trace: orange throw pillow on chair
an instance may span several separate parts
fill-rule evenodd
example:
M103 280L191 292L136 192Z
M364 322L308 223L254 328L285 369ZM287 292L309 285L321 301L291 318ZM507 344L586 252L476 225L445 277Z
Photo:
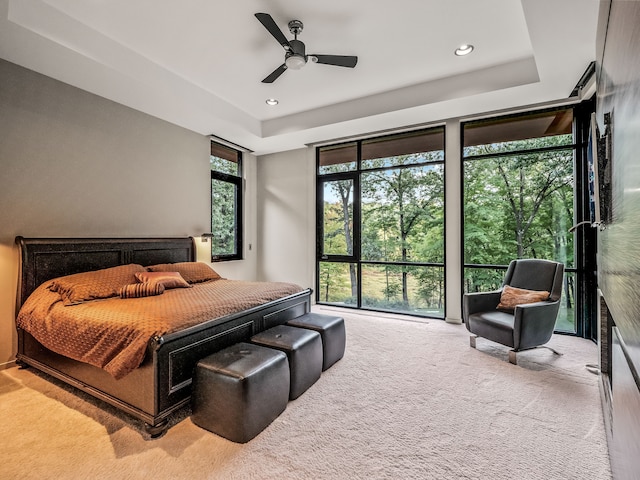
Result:
M538 302L548 300L551 292L545 291L539 291L516 288L505 285L501 294L500 301L496 309L513 313L516 306L518 305Z

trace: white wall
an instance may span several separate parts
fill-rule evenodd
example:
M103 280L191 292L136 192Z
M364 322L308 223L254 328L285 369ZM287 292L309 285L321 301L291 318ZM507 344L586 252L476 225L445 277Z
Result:
M445 232L446 241L445 250L445 276L446 292L445 307L446 321L452 323L462 323L461 312L462 287L461 274L463 262L462 255L462 242L461 233L462 211L461 196L462 164L460 142L460 122L457 118L446 122L445 149Z
M286 281L296 283L306 288L314 286L315 232L315 194L314 153L313 149L300 149L258 157L257 176L259 180L257 188L258 250L258 279L268 281Z

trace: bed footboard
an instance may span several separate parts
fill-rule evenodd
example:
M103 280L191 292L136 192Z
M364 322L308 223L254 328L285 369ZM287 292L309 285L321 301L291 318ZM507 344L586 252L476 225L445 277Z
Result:
M153 438L162 435L166 428L168 415L190 403L193 370L198 360L214 352L238 342L247 340L256 333L309 312L311 289L237 314L203 323L184 331L175 333L151 342L145 359L141 366L118 381L100 368L62 356L44 347L28 333L19 328L17 363L33 367L57 378L145 422L147 431Z

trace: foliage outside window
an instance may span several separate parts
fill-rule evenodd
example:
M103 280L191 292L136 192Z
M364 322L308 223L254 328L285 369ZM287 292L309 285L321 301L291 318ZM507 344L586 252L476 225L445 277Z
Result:
M212 141L210 159L211 181L211 249L212 261L242 259L242 157L241 152L219 144Z
M407 133L318 148L318 269L317 298L319 302L379 310L398 311L425 316L444 317L444 128Z
M463 144L464 167L463 173L464 243L464 292L495 290L500 287L507 266L513 258L537 258L554 260L564 263L566 268L563 302L556 326L558 330L575 331L574 315L576 275L574 260L574 236L568 230L574 223L574 160L576 147L572 131L573 109L547 112L463 124Z

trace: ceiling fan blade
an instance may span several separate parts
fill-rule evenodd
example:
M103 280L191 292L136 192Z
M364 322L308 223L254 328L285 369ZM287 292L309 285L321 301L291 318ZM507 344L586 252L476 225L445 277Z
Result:
M256 13L255 16L263 25L276 40L287 50L291 49L289 42L284 35L273 19L269 14L265 13Z
M283 64L277 68L269 75L264 79L263 78L262 83L271 83L275 81L286 69L287 71L287 65Z
M326 55L321 55L316 54L312 55L309 55L316 58L316 63L332 65L352 68L356 66L358 60L357 56Z

